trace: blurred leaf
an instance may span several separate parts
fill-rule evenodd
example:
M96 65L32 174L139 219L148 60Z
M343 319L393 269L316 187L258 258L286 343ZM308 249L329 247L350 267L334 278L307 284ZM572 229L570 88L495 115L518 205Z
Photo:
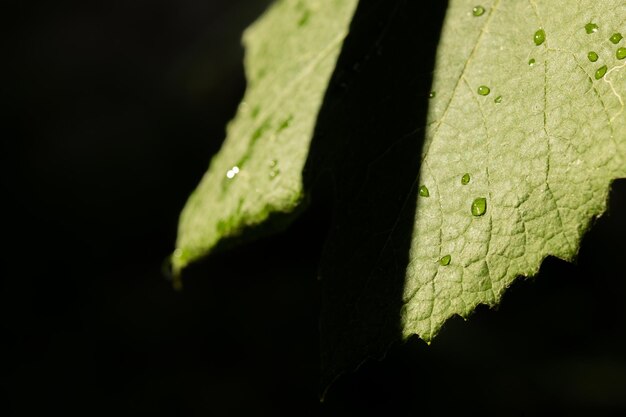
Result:
M306 160L317 114L357 2L356 0L339 1L329 0L308 1L281 0L244 33L243 40L246 49L245 64L248 88L235 118L228 126L226 139L221 150L212 160L209 169L197 188L190 197L181 215L176 250L172 258L172 265L176 275L188 264L208 254L224 241L246 237L246 233L271 218L277 222L284 222L304 202L302 171Z

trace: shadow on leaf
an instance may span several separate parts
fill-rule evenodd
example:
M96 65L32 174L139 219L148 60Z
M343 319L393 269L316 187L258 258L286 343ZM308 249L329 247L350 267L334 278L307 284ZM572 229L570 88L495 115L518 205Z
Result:
M361 2L357 9L318 117L315 133L304 173L305 189L315 195L332 190L334 203L333 220L320 266L323 296L320 324L323 391L341 373L354 369L368 357L380 358L392 343L400 339L400 315L405 273L412 236L422 149L436 51L447 2L380 1Z

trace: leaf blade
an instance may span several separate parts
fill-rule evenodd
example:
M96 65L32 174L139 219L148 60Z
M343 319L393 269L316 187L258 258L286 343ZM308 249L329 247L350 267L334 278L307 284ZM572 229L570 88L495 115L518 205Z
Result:
M626 90L623 65L614 59L608 36L626 22L626 7L623 3L581 1L578 8L564 8L557 2L521 2L491 1L483 4L489 12L483 21L467 14L473 6L468 0L451 1L443 30L434 82L438 102L431 107L420 181L432 189L430 198L419 200L405 285L402 323L404 338L417 334L429 342L448 318L456 314L467 317L478 304L496 305L505 290L517 277L535 275L545 257L552 255L570 261L576 256L581 238L593 218L605 212L610 181L626 176L624 161L626 141L621 92ZM597 64L584 61L589 50L598 50L609 65L609 78L593 79ZM470 209L473 198L487 196L488 208L485 216L472 216ZM583 28L592 18L601 28L590 36ZM545 41L537 44L532 36L541 28L546 32ZM449 253L454 261L445 266L433 262ZM491 93L483 97L478 90L482 84L490 87ZM471 174L472 182L464 186L460 180L466 172Z
M227 137L219 153L214 157L206 174L189 199L181 214L176 249L171 258L175 276L188 264L208 254L223 240L238 237L266 221L273 215L288 215L298 209L305 199L302 181L302 172L317 113L356 4L356 0L340 1L322 0L310 3L284 0L274 4L268 12L245 32L243 38L246 49L245 66L249 84L236 116L227 129Z

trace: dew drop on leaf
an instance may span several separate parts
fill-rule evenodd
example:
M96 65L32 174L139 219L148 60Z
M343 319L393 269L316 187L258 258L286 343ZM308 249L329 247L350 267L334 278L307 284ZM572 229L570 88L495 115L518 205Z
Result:
M528 65L530 66L534 66L536 62L537 61L533 58L532 58L528 61Z
M485 9L484 7L479 5L480 6L475 6L472 11L473 16L478 17L483 15L485 11Z
M471 211L472 215L477 216L481 216L485 214L487 206L487 203L486 198L482 197L480 198L476 198L473 202L471 206Z
M442 266L446 266L450 264L451 260L451 255L444 255L439 261L439 262Z
M280 169L278 167L278 160L274 159L272 159L269 164L270 170L269 174L269 178L272 179L276 178L280 173Z
M546 35L544 30L542 29L540 29L536 31L533 38L534 43L538 46L544 43L545 41Z
M467 185L470 181L470 175L469 173L465 173L462 177L461 179L461 183L464 185Z
M603 78L606 73L608 68L606 67L608 66L604 65L602 66L596 70L595 75L595 79L597 80L601 80L599 79Z
M428 188L424 185L421 185L419 189L419 195L422 197L429 197L429 192Z
M616 58L619 60L626 58L626 49L625 47L621 47L617 49L616 54Z
M490 93L490 88L486 86L483 85L483 86L478 87L478 89L477 91L479 95L486 96Z
M271 170L269 174L269 178L272 179L276 178L280 173L280 170L277 168L275 168Z
M590 22L584 26L584 27L587 34L591 34L596 32L598 29L598 25L594 23Z
M597 53L595 51L591 51L587 54L588 60L592 62L596 62L597 61L599 57Z
M615 33L608 39L614 44L616 44L620 42L623 38L622 34L620 33Z
M436 96L436 92L435 91L431 91L429 94L429 98L434 98Z
M496 104L500 104L502 101L502 96L499 96L495 98L494 101Z

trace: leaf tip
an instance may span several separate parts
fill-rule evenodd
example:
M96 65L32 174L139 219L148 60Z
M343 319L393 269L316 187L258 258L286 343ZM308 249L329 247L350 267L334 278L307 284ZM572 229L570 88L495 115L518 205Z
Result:
M167 274L168 278L172 281L172 285L174 289L178 291L182 290L182 270L193 260L193 256L188 252L190 251L180 248L176 248L172 254L166 259L167 267Z

